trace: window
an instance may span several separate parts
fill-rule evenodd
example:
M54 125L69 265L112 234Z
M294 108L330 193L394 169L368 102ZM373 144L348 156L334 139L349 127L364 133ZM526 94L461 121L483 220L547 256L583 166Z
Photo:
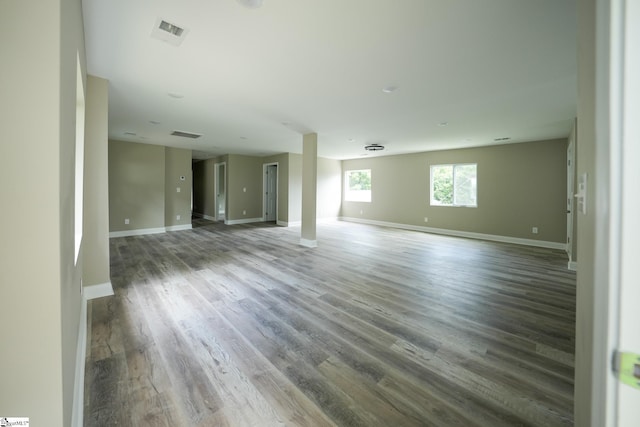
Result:
M77 68L76 111L75 166L75 186L74 209L74 224L75 264L77 265L83 233L83 204L84 170L85 116L85 105L84 88L79 53L77 55Z
M434 206L456 206L477 207L477 164L451 164L449 165L432 165L430 175L431 179L430 204Z
M371 202L371 172L370 168L365 170L353 170L345 172L345 201Z

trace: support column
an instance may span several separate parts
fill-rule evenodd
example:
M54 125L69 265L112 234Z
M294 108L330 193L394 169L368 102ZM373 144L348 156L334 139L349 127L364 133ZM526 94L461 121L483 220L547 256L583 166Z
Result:
M317 133L303 134L302 174L302 211L301 234L300 245L313 248L317 246L316 233L316 220L317 166Z

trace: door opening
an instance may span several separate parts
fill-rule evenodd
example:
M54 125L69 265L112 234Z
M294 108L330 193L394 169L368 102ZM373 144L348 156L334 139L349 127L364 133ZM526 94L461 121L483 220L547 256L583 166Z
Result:
M277 202L278 196L278 163L263 164L263 185L264 189L263 206L263 213L264 211L263 221L268 222L277 222L278 216Z
M224 162L222 163L218 163L214 165L215 195L215 219L218 221L224 221L226 218L226 163Z

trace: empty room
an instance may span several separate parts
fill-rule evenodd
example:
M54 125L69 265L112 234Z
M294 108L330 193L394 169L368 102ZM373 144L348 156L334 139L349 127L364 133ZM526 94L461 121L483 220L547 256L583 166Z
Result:
M12 0L0 8L7 64L3 90L12 101L3 108L1 172L8 183L2 249L2 336L11 347L0 358L4 385L0 393L0 417L10 425L107 426L618 426L632 419L633 349L635 336L629 248L634 248L633 205L625 202L623 181L634 177L629 147L627 109L617 105L627 80L615 78L632 61L613 48L624 39L631 46L622 7L615 2L469 0L336 1L284 0L142 1L56 0L39 11Z

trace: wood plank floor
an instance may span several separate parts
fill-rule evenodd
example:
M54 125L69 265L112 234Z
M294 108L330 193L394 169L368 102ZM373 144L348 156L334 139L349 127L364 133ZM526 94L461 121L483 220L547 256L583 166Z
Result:
M111 277L116 295L89 302L90 342L86 365L85 426L494 426L573 426L573 367L575 308L575 274L566 269L566 255L561 251L463 239L343 222L330 222L318 224L318 249L299 247L299 228L284 228L265 224L227 226L198 219L193 230L111 239Z

